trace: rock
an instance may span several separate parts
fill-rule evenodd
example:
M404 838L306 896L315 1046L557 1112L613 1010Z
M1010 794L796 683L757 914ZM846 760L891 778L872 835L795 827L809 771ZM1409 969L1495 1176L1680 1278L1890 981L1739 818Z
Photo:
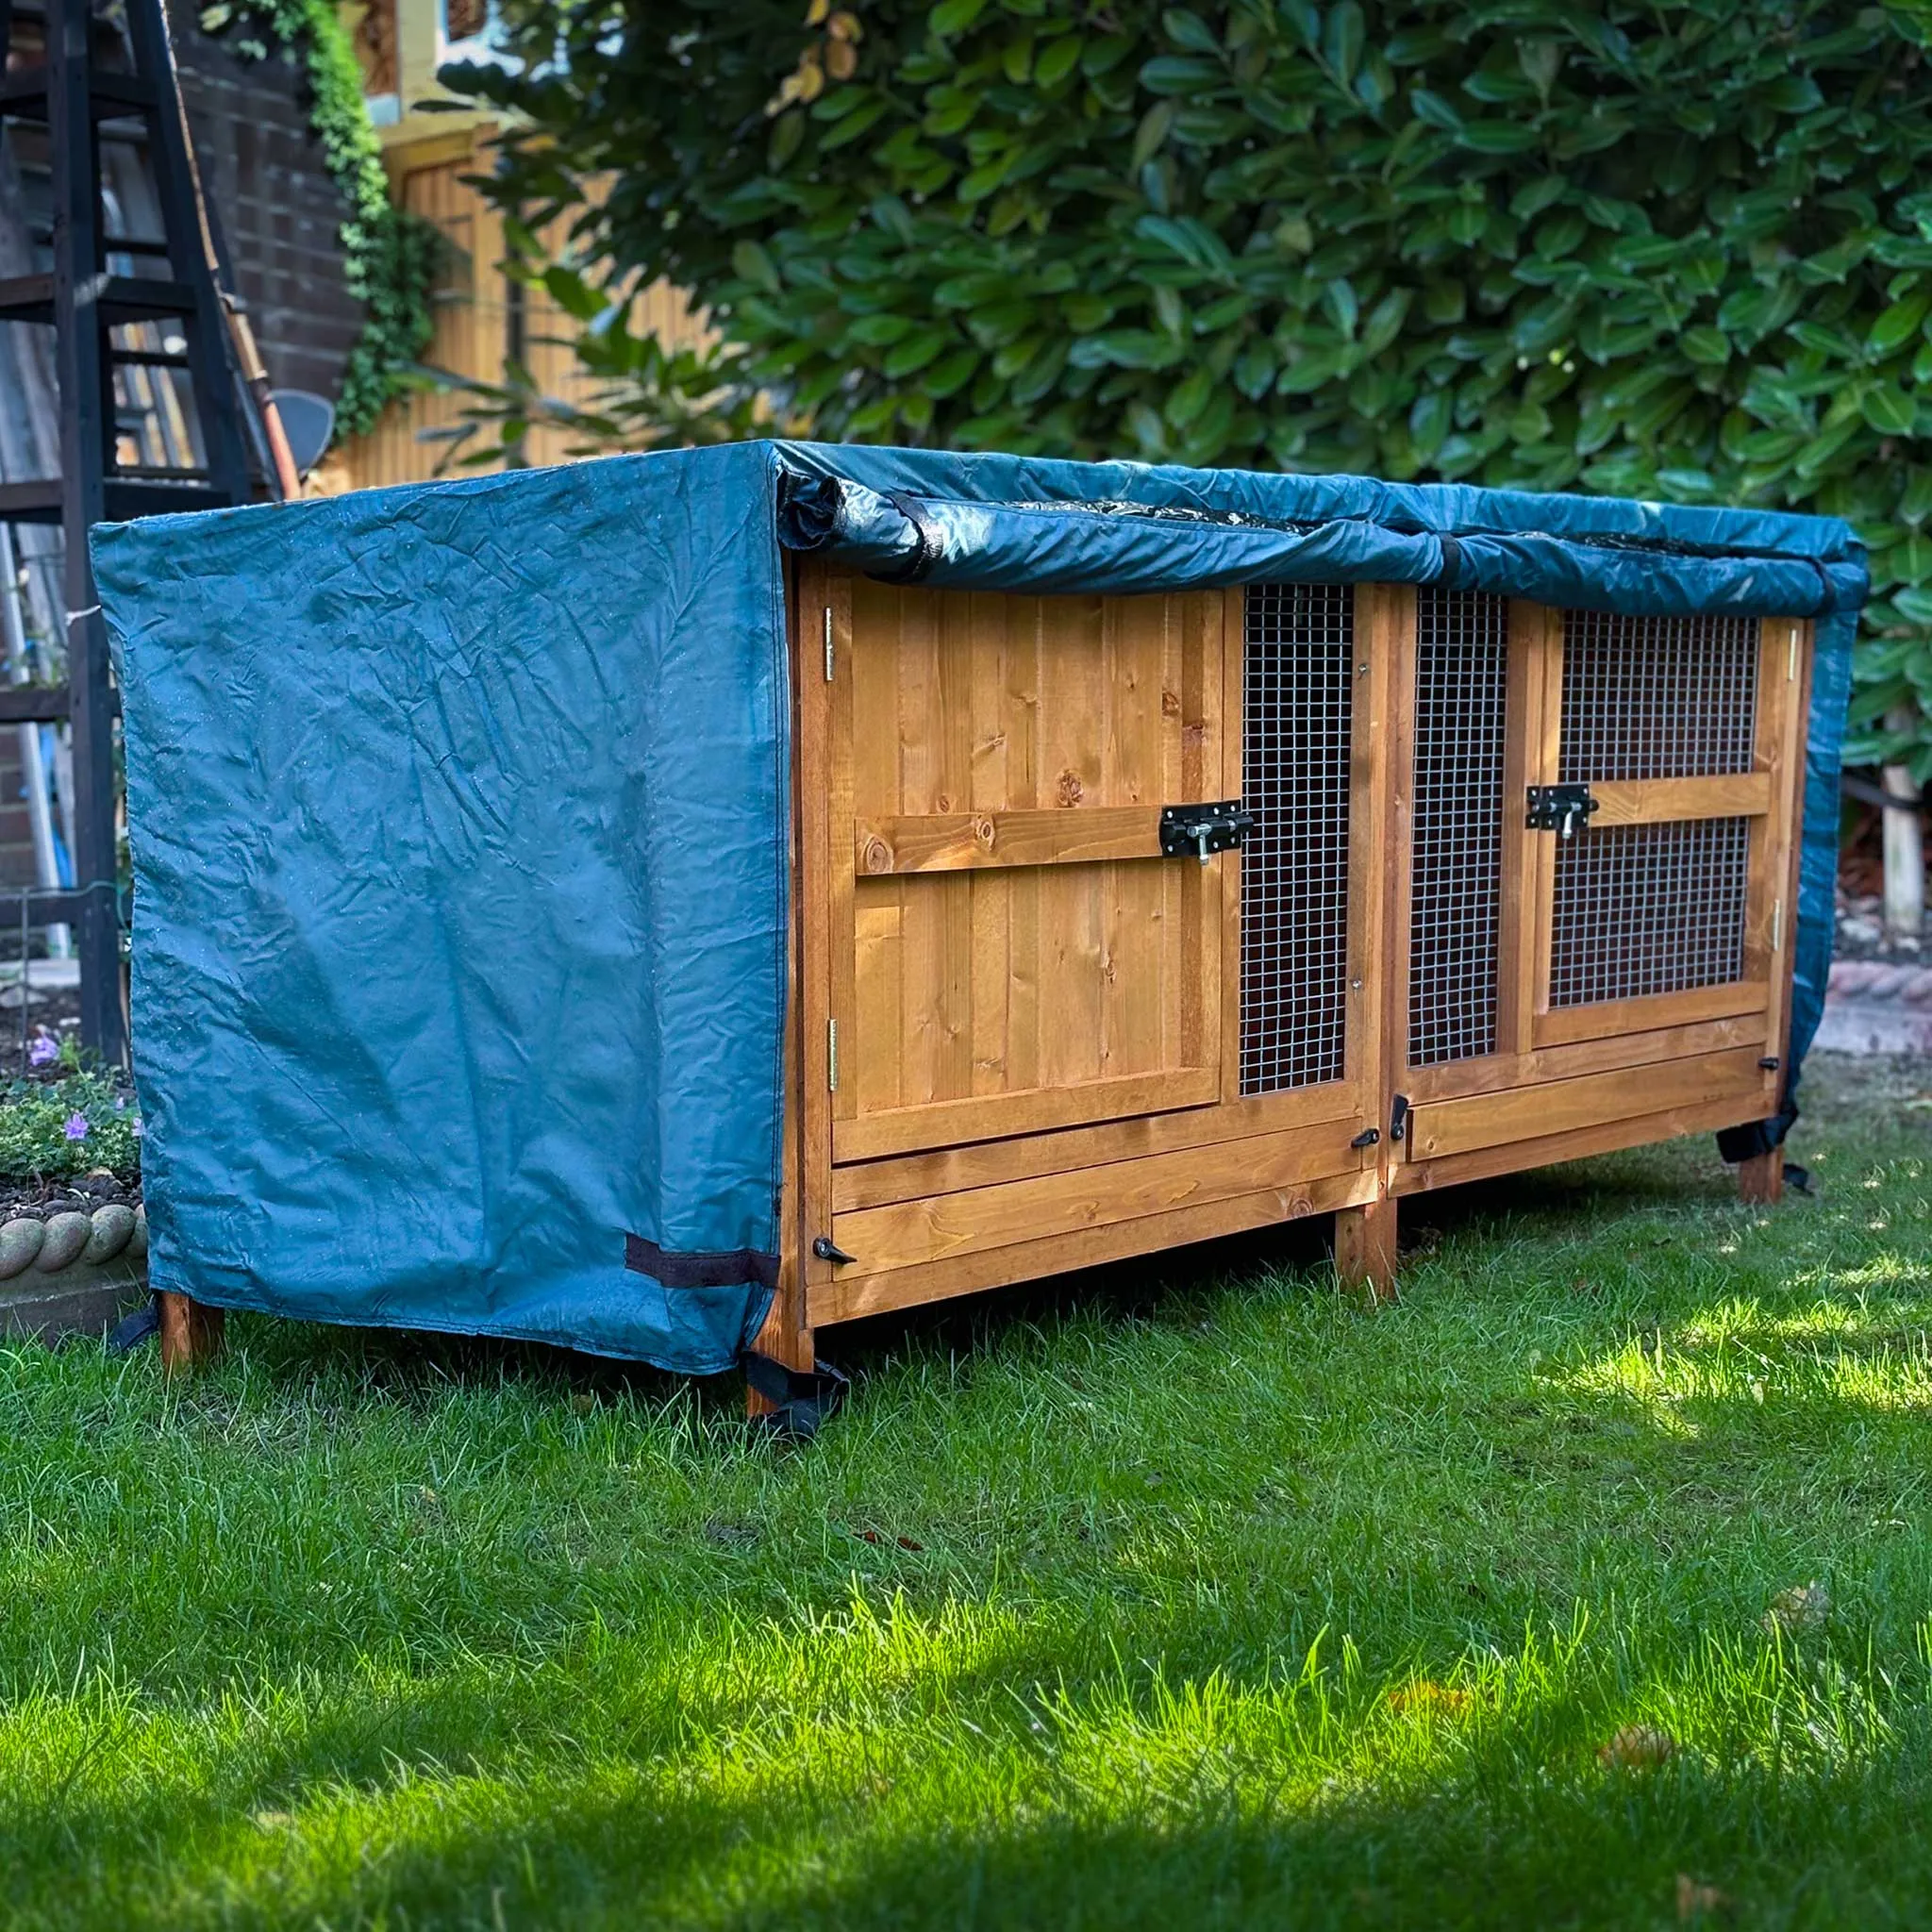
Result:
M127 1257L132 1263L144 1260L148 1251L148 1225L144 1203L134 1209L134 1225L126 1252Z
M44 1239L34 1264L40 1272L52 1273L67 1266L79 1257L87 1246L92 1231L91 1216L75 1211L67 1211L53 1216L46 1222Z
M23 1218L7 1221L0 1228L0 1280L9 1279L25 1272L40 1253L44 1238L44 1224L37 1219Z
M94 1210L92 1216L92 1232L82 1253L83 1262L97 1264L120 1255L128 1245L135 1228L135 1214L133 1208L124 1204L108 1204Z

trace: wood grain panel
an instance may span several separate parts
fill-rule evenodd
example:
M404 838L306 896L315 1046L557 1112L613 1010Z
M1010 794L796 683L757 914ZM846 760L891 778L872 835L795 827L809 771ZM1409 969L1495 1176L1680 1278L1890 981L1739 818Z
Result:
M848 728L833 725L834 762L844 745L850 790L834 791L832 834L851 893L841 1042L837 1158L873 1158L883 1152L1086 1121L1108 1099L1138 1108L1157 1077L1155 1107L1197 1103L1219 1091L1221 874L1158 858L1160 807L1219 795L1223 593L1113 599L945 593L861 583L854 586ZM954 1109L974 1102L991 1108L978 1129Z
M1762 978L1582 1005L1557 1009L1539 1018L1535 1033L1539 1047L1646 1032L1721 1018L1763 1012L1769 1002L1769 986Z
M1251 1230L1362 1203L1376 1194L1375 1175L1365 1172L1316 1180L1304 1185L1263 1189L1220 1200L963 1255L884 1274L853 1274L849 1269L810 1294L808 1309L814 1323L832 1324Z
M1763 1055L1769 1036L1764 1013L1759 1011L1706 1022L1617 1034L1507 1056L1494 1056L1408 1070L1407 1093L1413 1105L1493 1091L1589 1074L1749 1046Z
M1772 790L1768 772L1734 775L1640 780L1591 781L1590 791L1599 808L1590 819L1590 828L1692 819L1724 818L1761 815L1771 808ZM1575 836L1587 838L1588 828Z
M1595 1128L1607 1120L1724 1101L1741 1101L1765 1095L1768 1075L1757 1067L1758 1052L1748 1047L1506 1091L1502 1092L1431 1103L1416 1110L1408 1140L1411 1160L1437 1158L1503 1142L1541 1139Z

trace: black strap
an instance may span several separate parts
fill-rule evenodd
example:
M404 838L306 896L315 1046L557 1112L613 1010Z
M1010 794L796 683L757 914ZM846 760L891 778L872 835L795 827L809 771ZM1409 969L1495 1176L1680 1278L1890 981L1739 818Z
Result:
M741 1357L747 1382L753 1390L773 1405L773 1412L758 1419L760 1425L779 1435L801 1441L810 1440L841 1405L849 1389L849 1377L821 1359L816 1361L812 1371L798 1371L750 1349Z
M1730 1163L1737 1163L1767 1154L1781 1145L1799 1117L1799 1109L1787 1090L1777 1113L1769 1119L1722 1130L1717 1135L1718 1148L1722 1158Z
M108 1334L106 1343L110 1354L126 1355L158 1331L159 1323L158 1302L151 1296L142 1306L123 1319Z
M1440 532L1439 539L1442 556L1442 568L1439 583L1454 589L1460 575L1460 544L1455 536Z
M916 547L906 560L889 570L878 570L868 573L874 580L896 585L921 582L944 554L943 535L919 498L907 491L887 492L887 500L913 527Z
M771 1289L777 1287L778 1264L776 1255L746 1249L728 1251L668 1251L635 1234L625 1233L625 1269L650 1276L667 1289L695 1289L753 1284Z

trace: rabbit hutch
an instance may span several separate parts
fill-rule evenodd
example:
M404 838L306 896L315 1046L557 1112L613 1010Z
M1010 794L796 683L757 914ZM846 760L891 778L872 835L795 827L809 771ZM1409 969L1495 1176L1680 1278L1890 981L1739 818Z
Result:
M1864 562L1850 529L1824 518L1378 482L765 442L102 528L94 555L125 686L135 894L134 1008L157 1290L212 1306L544 1340L700 1373L746 1362L764 1401L811 1418L817 1332L858 1317L1312 1214L1333 1214L1341 1274L1386 1291L1404 1194L1693 1131L1717 1130L1756 1191L1773 1192L1828 959L1839 743Z

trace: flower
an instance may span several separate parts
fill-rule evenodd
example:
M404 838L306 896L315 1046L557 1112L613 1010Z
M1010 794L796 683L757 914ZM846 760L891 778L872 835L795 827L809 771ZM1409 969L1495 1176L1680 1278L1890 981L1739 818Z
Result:
M28 1046L27 1058L30 1065L37 1068L47 1066L55 1062L59 1057L59 1043L42 1028Z
M134 1138L141 1139L144 1137L144 1125L142 1121L138 1117L131 1122L131 1131Z
M90 1123L84 1114L77 1110L68 1118L63 1127L64 1136L70 1141L78 1141L86 1140L90 1131Z

